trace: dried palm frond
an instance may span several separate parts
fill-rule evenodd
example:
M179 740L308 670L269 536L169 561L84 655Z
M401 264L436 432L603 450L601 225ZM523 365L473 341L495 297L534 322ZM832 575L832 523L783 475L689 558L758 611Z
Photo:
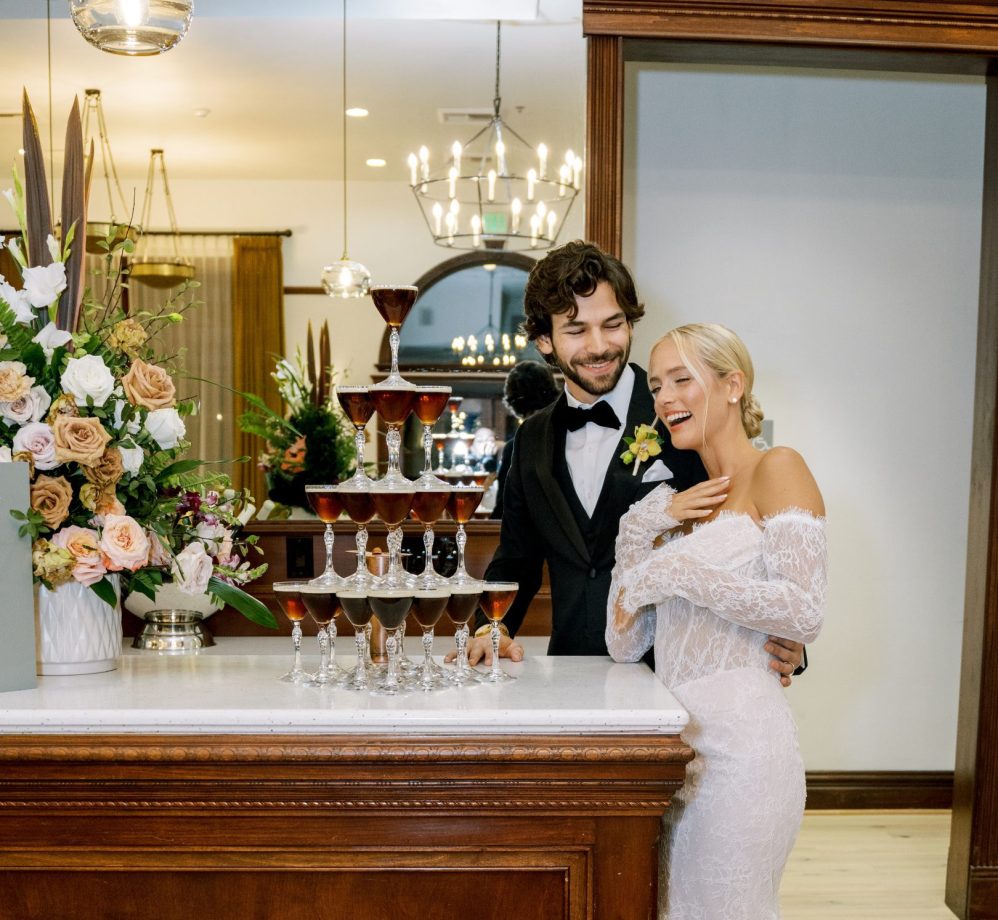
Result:
M66 265L67 286L60 301L56 322L58 328L71 332L76 331L84 289L84 270L87 190L87 172L85 168L82 131L78 100L75 99L67 124L62 194L62 211L61 220L65 245L71 232L75 235L76 244L71 246Z
M319 357L319 393L317 405L321 407L325 405L331 391L331 360L328 321L324 321L320 334Z
M36 120L26 90L23 91L23 137L25 180L24 185L27 234L25 255L29 265L38 266L48 265L53 261L47 246L47 238L52 232L52 219L45 173L45 165Z

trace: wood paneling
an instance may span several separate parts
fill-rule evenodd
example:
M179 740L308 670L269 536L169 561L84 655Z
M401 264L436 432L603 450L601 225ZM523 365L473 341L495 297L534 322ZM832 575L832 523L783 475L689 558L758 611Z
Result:
M806 808L810 810L909 809L945 809L951 807L953 796L953 773L949 771L809 771L806 776L807 790Z
M350 736L20 736L8 736L0 752L0 918L187 918L194 912L218 920L252 917L305 918L328 912L337 917L437 916L508 917L512 909L521 918L593 917L648 918L656 912L658 827L693 752L676 737L503 736L478 738Z
M612 36L597 36L589 38L588 47L586 155L586 238L606 251L620 257L622 244L622 218L621 197L623 193L624 63L622 39Z

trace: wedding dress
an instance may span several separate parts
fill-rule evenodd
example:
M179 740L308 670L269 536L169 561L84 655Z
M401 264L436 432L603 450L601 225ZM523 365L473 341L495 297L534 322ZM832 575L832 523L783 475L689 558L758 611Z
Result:
M684 737L696 753L667 822L668 844L663 847L660 916L669 920L775 920L779 919L778 890L783 869L798 832L805 798L804 772L792 713L763 646L770 634L810 643L820 631L826 588L825 521L803 510L787 510L765 519L761 528L747 513L725 512L686 535L678 533L656 550L654 538L679 524L668 513L674 490L662 485L630 509L621 521L609 599L606 642L615 661L637 661L654 643L657 674L691 716ZM622 589L621 608L638 613L625 630L617 627L614 605Z

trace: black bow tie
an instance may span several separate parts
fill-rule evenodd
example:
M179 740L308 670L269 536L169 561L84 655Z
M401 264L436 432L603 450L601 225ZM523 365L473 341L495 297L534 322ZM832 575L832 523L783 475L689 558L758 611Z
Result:
M565 423L568 431L575 431L582 428L590 422L606 428L615 429L620 428L620 422L612 407L608 402L601 400L593 405L591 409L586 409L565 405Z

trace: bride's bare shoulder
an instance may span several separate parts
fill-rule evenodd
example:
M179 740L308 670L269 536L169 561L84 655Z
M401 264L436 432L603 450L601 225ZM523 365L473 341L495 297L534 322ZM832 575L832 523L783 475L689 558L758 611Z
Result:
M825 509L821 494L811 472L803 458L798 452L788 447L775 447L765 452L755 469L752 482L752 499L761 516L766 517L791 508L799 508L824 517Z

